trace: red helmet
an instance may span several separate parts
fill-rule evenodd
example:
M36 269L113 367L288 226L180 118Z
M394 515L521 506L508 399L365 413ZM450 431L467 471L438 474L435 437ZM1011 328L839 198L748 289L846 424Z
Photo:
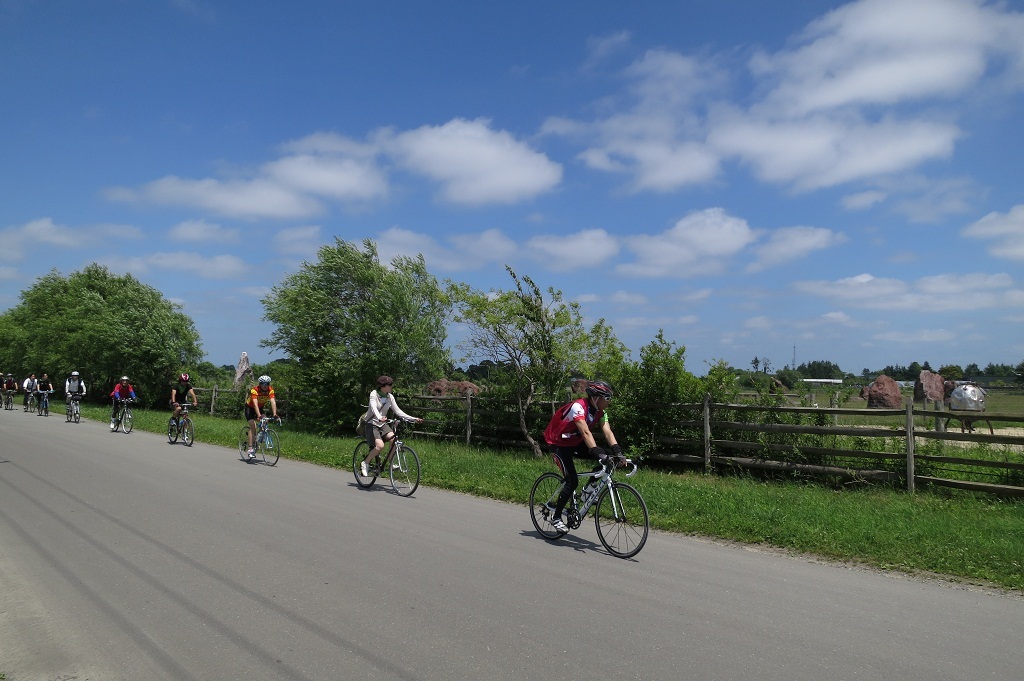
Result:
M587 394L592 397L602 397L606 399L611 399L613 395L613 391L611 387L607 382L601 381L594 381L589 383L586 389Z
M187 382L191 379L188 373L181 373L179 378L181 382Z

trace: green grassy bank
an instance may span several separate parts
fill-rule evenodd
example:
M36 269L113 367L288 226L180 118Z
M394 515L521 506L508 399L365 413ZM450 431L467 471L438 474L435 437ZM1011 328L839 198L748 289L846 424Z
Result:
M950 578L1024 590L1024 503L966 494L921 492L914 495L879 487L836 491L817 485L687 473L679 474L642 469L632 480L648 503L653 527L663 530L779 547L839 561L851 561L875 567L938 574ZM531 484L539 474L553 468L549 459L537 460L525 452L496 451L420 438L409 441L423 460L422 484L526 505ZM326 438L290 431L281 427L282 466L288 458L349 471L356 438ZM199 415L195 417L197 441L235 448L242 422ZM165 433L168 412L136 411L135 429ZM82 415L104 421L109 410L86 406Z

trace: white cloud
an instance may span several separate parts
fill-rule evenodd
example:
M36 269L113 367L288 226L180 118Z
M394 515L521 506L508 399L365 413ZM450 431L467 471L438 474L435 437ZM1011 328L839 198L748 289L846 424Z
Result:
M287 157L265 164L263 171L267 176L298 192L311 194L344 202L361 202L384 198L388 192L388 182L382 171L370 160L347 157L330 157L301 154Z
M513 259L519 248L515 242L496 229L491 229L479 234L467 234L451 236L447 239L448 245L441 244L433 236L395 227L384 230L377 243L379 256L382 262L389 262L396 256L415 256L422 253L428 269L449 272L478 270L489 266L504 265Z
M841 202L844 208L851 210L864 210L886 199L887 195L884 191L871 190L856 193L845 196Z
M571 234L558 234L533 237L526 242L524 250L527 255L540 262L550 269L557 271L572 271L601 264L617 256L620 250L619 241L604 229L590 229Z
M886 310L910 310L918 312L942 313L957 310L983 309L1017 304L1013 301L1022 299L1021 290L1011 288L1013 281L1009 275L981 273L952 274L924 277L911 284L897 279L875 277L867 273L834 281L808 281L795 283L794 287L800 292L837 301L860 308Z
M219 255L209 256L187 251L176 251L172 252L158 252L132 257L105 257L101 263L114 272L135 274L152 270L173 270L177 272L186 272L203 279L242 279L248 274L249 268L243 260L233 255Z
M871 337L877 340L882 341L914 345L932 343L948 342L956 338L959 335L949 330L941 329L916 329L918 330L899 331L895 331L877 334Z
M320 234L321 230L320 226L302 226L283 229L276 232L273 238L273 242L276 250L281 253L313 258L323 243Z
M29 221L23 225L8 227L0 231L0 241L3 245L4 255L8 260L21 260L29 252L33 252L41 248L80 249L115 235L120 239L136 239L140 233L137 228L127 225L95 225L72 227L57 224L49 217Z
M441 196L446 201L457 204L478 205L492 203L513 203L533 198L553 189L562 180L562 167L518 140L507 132L491 130L489 119L472 120L456 119L441 126L427 126L397 134L384 142L387 150L401 167L436 180L442 184Z
M635 261L619 265L617 270L628 275L646 277L689 277L713 274L722 271L730 258L736 255L756 240L757 234L749 226L745 220L727 215L720 207L692 213L679 220L672 228L660 234L652 235L637 235L625 241L624 246L635 254Z
M1024 262L1024 204L1018 204L1005 214L993 212L965 228L962 232L965 237L987 240L990 244L987 250L993 256L1021 262Z
M748 272L756 272L802 258L815 251L826 249L846 241L846 236L824 228L798 226L773 230L767 243L754 249L758 259L746 268Z
M201 219L184 221L171 228L170 235L173 240L204 242L236 242L239 235L239 230L226 228L219 224L211 223Z

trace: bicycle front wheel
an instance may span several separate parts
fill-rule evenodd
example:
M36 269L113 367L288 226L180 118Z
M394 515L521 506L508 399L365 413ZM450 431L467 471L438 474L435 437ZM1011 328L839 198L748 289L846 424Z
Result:
M636 555L643 547L648 537L649 525L649 516L646 504L639 492L630 485L614 481L610 489L604 490L595 507L595 521L597 533L602 544L612 555L622 558L628 558Z
M66 422L71 422L73 417L72 414L73 411L71 405L69 404L66 409Z
M167 433L168 442L172 444L176 442L178 438L178 427L173 417L171 417L168 422Z
M394 491L401 496L406 497L411 496L418 487L421 475L420 460L414 449L405 445L399 446L390 460L389 471L391 484Z
M365 440L361 440L356 446L353 453L353 473L358 486L362 488L369 488L373 484L377 477L377 464L379 457L375 458L368 466L370 468L368 476L362 476L360 465L369 453L369 446Z
M80 406L78 402L74 402L73 407L73 419L76 424L80 422Z
M182 441L186 446L191 447L194 441L194 426L191 419L185 419L182 425L181 433Z
M126 407L123 413L121 425L124 433L127 434L131 433L133 426L133 419L132 410Z
M565 482L561 476L553 472L547 472L540 476L534 484L530 492L529 503L532 522L540 535L546 539L555 539L564 535L565 533L555 529L550 523L559 494Z
M275 466L278 461L280 453L280 443L278 435L276 431L268 428L264 434L261 442L259 448L260 453L266 465Z
M42 415L43 414L44 406L42 401L41 400L37 402L36 406L36 410L38 415Z

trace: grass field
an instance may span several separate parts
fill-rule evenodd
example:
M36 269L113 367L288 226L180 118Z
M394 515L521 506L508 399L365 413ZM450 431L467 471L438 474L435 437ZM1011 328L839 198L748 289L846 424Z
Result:
M879 568L940 575L946 578L1024 591L1024 503L960 493L920 493L912 495L879 487L837 491L810 483L766 482L752 478L708 476L696 473L679 474L646 469L631 480L647 500L653 527L668 531L769 546ZM526 504L531 485L538 475L553 468L549 459L538 460L523 452L498 451L421 438L410 441L423 461L423 485L523 504L523 522L529 526ZM327 438L289 431L286 424L280 429L283 466L293 459L349 471L356 438ZM223 456L236 456L237 437L243 421L196 415L196 440L230 448ZM169 412L136 410L135 428L165 434ZM83 416L105 421L109 418L109 409L84 407Z

